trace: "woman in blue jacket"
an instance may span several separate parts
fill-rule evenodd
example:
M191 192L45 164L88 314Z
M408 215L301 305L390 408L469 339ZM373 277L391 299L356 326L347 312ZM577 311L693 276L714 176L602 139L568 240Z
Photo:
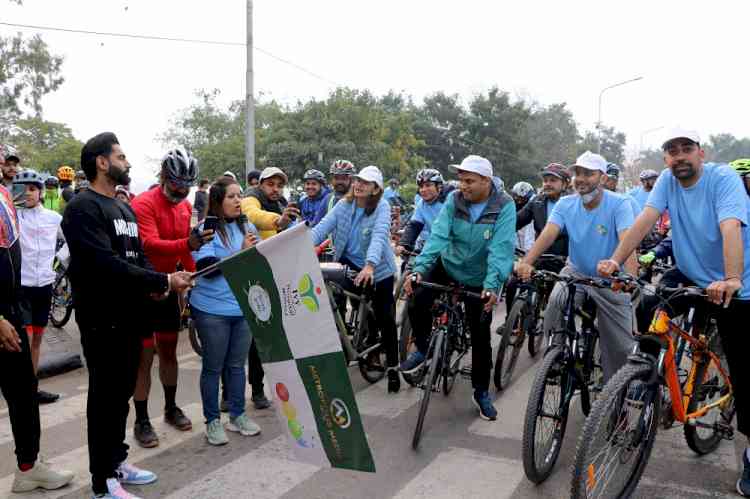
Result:
M390 243L391 206L383 197L383 175L376 166L369 166L364 168L355 176L351 190L312 230L313 238L316 245L320 244L328 235L332 235L335 252L335 260L359 272L354 282L358 286L374 284L373 306L378 328L380 329L387 360L388 391L392 394L400 390L400 381L397 369L398 361L397 336L395 320L395 303L393 295L394 277L396 270L395 258Z
M227 371L226 379L230 419L225 429L247 436L256 435L262 430L245 415L245 363L251 343L251 333L239 305L226 280L218 269L197 279L196 284L190 295L191 309L203 350L200 386L208 442L213 445L222 445L229 442L221 422L219 406L219 382L223 371ZM208 213L218 218L214 239L193 253L197 269L201 270L222 259L254 245L260 239L256 229L241 212L241 189L237 181L229 177L221 177L210 187Z

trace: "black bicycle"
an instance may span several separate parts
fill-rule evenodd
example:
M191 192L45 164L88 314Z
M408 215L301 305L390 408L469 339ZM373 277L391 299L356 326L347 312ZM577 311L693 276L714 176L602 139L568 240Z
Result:
M403 290L405 281L410 274L416 257L420 253L406 250L402 255L404 259L401 270L401 275L395 286L394 296L396 305L396 322L399 333L399 361L403 362L411 352L415 350L414 339L408 313L409 298ZM415 387L418 380L411 374L401 373L406 382Z
M442 391L447 396L452 391L456 378L459 373L467 377L471 375L470 369L461 370L461 361L470 348L470 333L465 318L465 309L461 298L467 297L482 299L481 294L468 291L459 286L452 285L448 286L422 281L413 285L437 290L440 294L432 306L433 325L426 359L415 378L421 380L417 385L423 390L417 422L412 442L412 449L417 450L420 441L426 414L432 392Z
M496 358L493 377L496 388L500 391L508 387L511 381L518 357L527 336L529 337L527 346L530 357L535 357L542 347L544 338L543 323L543 313L546 308L555 280L547 277L543 274L539 274L527 282L519 282L517 292L509 309L505 323L499 327L497 333L502 336ZM564 264L566 258L555 255L542 255L538 261L543 262Z
M549 477L559 456L566 429L570 404L575 393L579 391L583 413L588 416L593 400L601 390L603 379L598 343L599 335L594 323L595 307L591 299L585 299L581 308L575 307L576 293L581 286L609 287L609 283L601 279L583 278L559 275L552 272L540 270L533 273L534 279L547 279L561 282L567 286L568 295L563 311L562 328L551 333L547 352L533 382L526 410L522 442L524 471L529 480L538 484ZM580 318L581 328L577 327L575 318Z
M52 297L49 318L53 326L57 328L61 328L65 326L71 317L73 310L72 288L68 273L68 269L61 259L56 256L53 264L53 268L56 273L52 288Z

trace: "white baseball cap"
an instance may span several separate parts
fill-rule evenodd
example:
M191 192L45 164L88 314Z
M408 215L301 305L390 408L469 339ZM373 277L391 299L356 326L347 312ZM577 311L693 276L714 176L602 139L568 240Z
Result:
M377 184L383 190L383 176L381 172L377 166L371 165L360 170L354 177L369 182L373 182Z
M226 176L233 178L235 181L236 179L236 175L232 172L228 170L221 175Z
M687 139L697 144L700 144L700 139L699 134L695 131L686 129L679 127L673 127L667 131L664 137L662 144L662 150L670 142L675 139L682 138Z
M607 173L607 160L602 156L590 151L586 151L578 157L576 161L572 166L574 167L578 166L588 170L599 171L605 174Z
M451 168L456 171L462 171L474 173L484 177L493 177L493 168L491 162L485 158L477 155L469 155L462 161L460 165L451 165Z
M276 176L283 178L285 183L288 183L288 177L280 168L276 167L266 167L261 173L259 180L261 182L266 179Z

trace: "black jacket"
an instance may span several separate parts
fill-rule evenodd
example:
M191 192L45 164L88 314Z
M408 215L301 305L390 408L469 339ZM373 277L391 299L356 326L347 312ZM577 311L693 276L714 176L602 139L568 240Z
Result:
M543 194L538 194L529 201L517 214L516 231L533 222L536 237L538 238L547 222L549 214L547 211L547 196ZM568 257L568 235L563 231L558 237L546 253Z
M150 302L150 293L163 293L168 289L167 275L154 271L146 259L139 237L136 217L130 206L89 189L76 195L67 206L63 216L62 229L70 250L71 260L69 270L77 323L95 326L148 326L144 315L145 308Z
M255 197L259 202L263 211L273 212L281 215L288 204L287 200L282 195L278 201L271 201L258 186L249 190L246 197Z

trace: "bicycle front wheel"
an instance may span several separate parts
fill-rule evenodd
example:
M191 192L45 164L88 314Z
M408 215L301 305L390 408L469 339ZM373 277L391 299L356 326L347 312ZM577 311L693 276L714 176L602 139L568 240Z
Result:
M54 327L61 328L65 326L71 317L73 308L72 303L72 290L67 273L60 273L57 277L53 285L51 307L49 315L50 321Z
M527 321L527 315L524 313L526 304L524 299L516 299L513 304L504 325L502 329L502 338L498 350L494 370L494 382L498 391L505 389L510 383L517 360L525 338L524 326Z
M427 357L430 361L429 370L424 384L417 423L412 442L412 449L417 450L421 437L424 422L432 391L436 388L438 376L443 359L443 353L445 338L445 330L441 329L434 332L432 338Z
M608 382L584 425L578 444L572 478L571 498L596 498L629 497L634 491L647 464L654 442L658 425L661 399L658 385L645 383L650 379L653 366L641 364L627 364Z

